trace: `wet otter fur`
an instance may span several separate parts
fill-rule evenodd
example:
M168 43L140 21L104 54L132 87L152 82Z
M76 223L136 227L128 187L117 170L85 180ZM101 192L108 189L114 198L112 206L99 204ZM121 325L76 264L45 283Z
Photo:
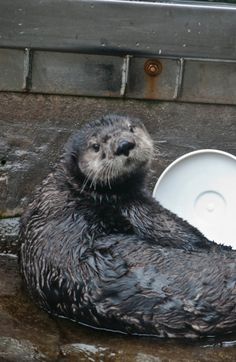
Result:
M22 216L20 236L21 243L20 258L21 272L31 295L40 306L51 314L64 317L93 327L126 333L164 337L184 337L194 338L202 336L229 333L236 329L236 253L228 248L209 241L196 229L169 211L160 206L145 190L145 179L154 151L153 143L144 126L140 121L114 115L105 117L85 125L66 145L64 154L52 173L43 182L37 191L33 201Z

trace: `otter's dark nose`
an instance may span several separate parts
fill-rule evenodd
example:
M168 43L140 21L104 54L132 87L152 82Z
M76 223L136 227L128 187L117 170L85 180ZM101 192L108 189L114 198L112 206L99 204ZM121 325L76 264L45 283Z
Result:
M121 140L120 142L119 140L118 146L116 152L117 155L123 155L128 156L130 151L131 150L135 147L135 143L127 140Z

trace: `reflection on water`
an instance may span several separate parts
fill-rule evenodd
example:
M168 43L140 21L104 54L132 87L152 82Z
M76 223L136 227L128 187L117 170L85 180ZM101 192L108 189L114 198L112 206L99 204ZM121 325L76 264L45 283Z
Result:
M21 287L21 281L15 256L0 255L0 361L22 362L33 361L53 361L57 362L78 361L120 362L127 361L144 362L167 362L171 361L180 362L197 362L210 361L219 362L236 361L236 336L231 337L226 340L206 339L199 342L193 342L166 340L159 340L154 338L132 337L94 330L78 325L66 320L52 317L37 308L29 299L26 292Z

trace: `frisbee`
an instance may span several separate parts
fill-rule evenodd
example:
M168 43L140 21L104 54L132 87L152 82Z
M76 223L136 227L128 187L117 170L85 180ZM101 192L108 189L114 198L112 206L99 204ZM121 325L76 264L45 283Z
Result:
M227 245L231 245L236 250L236 156L219 150L205 149L188 153L174 161L162 174L156 184L153 193L154 198L163 206L176 214L197 228L210 240Z

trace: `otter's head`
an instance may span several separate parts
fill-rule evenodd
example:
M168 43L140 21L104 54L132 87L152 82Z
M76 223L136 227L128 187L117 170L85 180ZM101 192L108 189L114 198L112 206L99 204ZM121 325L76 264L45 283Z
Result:
M96 186L112 188L112 185L118 184L127 180L141 173L144 174L153 156L153 143L143 124L138 120L132 120L127 117L113 116L108 116L87 124L72 138L67 149L67 161L70 165L70 169L73 175L83 179L83 185L90 188L96 188Z

